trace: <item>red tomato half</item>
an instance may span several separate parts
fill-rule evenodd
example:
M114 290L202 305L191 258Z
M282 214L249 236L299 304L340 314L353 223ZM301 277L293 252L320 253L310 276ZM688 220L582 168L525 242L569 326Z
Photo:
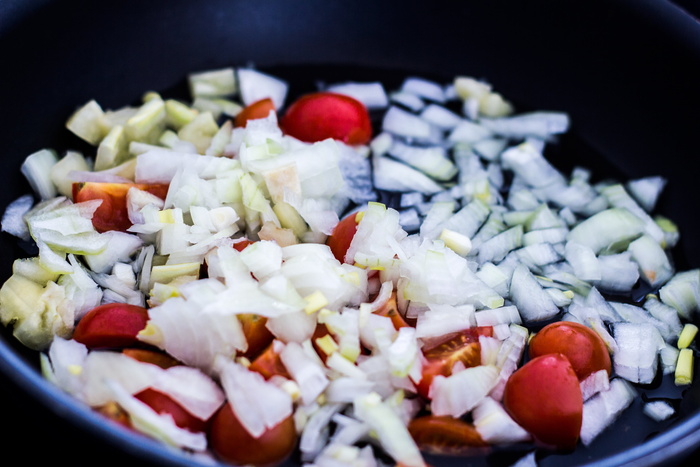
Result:
M336 139L350 145L367 144L373 135L368 110L362 103L351 97L340 94L328 92L319 92L303 96L292 104L287 110L280 122L280 126L285 133L306 142L315 142L330 138Z
M243 109L234 119L234 127L246 127L248 120L267 118L270 112L276 110L273 101L269 98L265 98L250 104Z
M513 373L506 383L503 399L504 406L513 419L526 430L530 432L536 440L548 446L567 450L574 449L579 438L582 422L583 400L579 381L568 359L563 354L549 354L532 359Z
M605 370L611 375L611 360L610 355L604 342L598 334L587 326L574 322L559 321L546 326L534 335L529 344L529 355L533 357L554 353L560 353L566 356L569 360L579 380L583 380L592 373L601 370Z
M467 368L481 365L481 348L478 339L479 335L492 336L492 328L488 326L468 329L430 348L423 348L425 360L422 370L422 379L416 386L418 393L424 397L429 398L430 387L435 376L440 375L447 377L451 375L455 364L460 363Z
M189 412L178 403L166 394L151 388L148 388L137 393L134 397L151 407L154 411L160 414L168 414L172 416L175 423L178 427L194 432L205 432L207 429L207 422L196 417Z
M129 221L126 199L129 188L134 187L148 192L164 200L167 194L168 185L164 184L109 183L91 182L73 183L72 192L73 201L77 203L90 200L99 199L103 201L94 214L92 220L95 229L99 232L114 230L125 231L133 224Z
M327 238L326 243L330 248L336 259L342 263L346 262L353 263L352 258L347 262L345 257L348 249L358 228L357 213L352 213L341 220L335 227L331 235Z
M137 338L138 333L146 327L148 320L148 313L146 309L139 306L121 303L110 303L95 307L83 316L75 327L73 335L74 340L82 343L90 349L99 348L122 348L143 345Z
M408 425L409 432L421 451L433 454L454 455L476 454L476 451L488 447L488 443L484 441L473 425L462 420L446 416L427 415L416 418L410 421Z
M271 466L280 464L289 457L297 443L297 435L292 415L276 426L266 431L258 438L251 436L235 415L230 404L226 402L212 418L209 431L209 437L210 445L215 454L224 461L237 465Z

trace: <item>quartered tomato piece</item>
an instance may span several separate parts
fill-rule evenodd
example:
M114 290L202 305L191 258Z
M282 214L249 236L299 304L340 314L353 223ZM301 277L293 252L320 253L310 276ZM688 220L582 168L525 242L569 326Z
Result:
M209 443L211 448L218 457L224 461L236 465L273 466L281 463L288 458L296 446L298 437L292 415L274 427L266 431L258 438L253 437L240 422L232 409L230 404L226 402L212 418L209 430Z
M567 450L575 448L580 434L582 423L583 399L579 381L569 360L563 354L548 354L534 358L513 373L506 383L503 399L504 406L513 419L526 430L530 432L536 440L545 445Z
M609 376L611 372L611 357L603 340L595 331L582 324L574 322L559 321L546 326L534 335L529 344L529 355L533 357L554 353L561 353L567 357L580 380L584 379L592 373L601 370L606 370Z
M272 343L274 336L266 326L267 322L267 318L254 314L242 314L237 316L242 324L243 331L248 344L248 348L242 355L250 360L254 360L262 351Z
M151 388L147 388L137 393L134 397L151 407L155 411L160 414L168 414L172 416L175 423L178 427L194 432L205 432L207 429L207 422L196 417L169 396L161 392Z
M477 366L481 364L481 347L478 339L480 335L492 336L492 326L482 326L468 329L432 347L423 349L425 360L422 371L422 379L416 386L418 393L424 397L429 398L430 387L435 376L440 375L448 377L452 374L454 366L458 364L466 368Z
M345 256L350 245L358 228L357 213L352 213L341 220L335 227L331 235L327 238L326 243L330 248L336 259L342 263L346 262L353 263L352 259L346 260Z
M447 416L426 415L416 418L410 421L408 425L409 432L421 451L433 454L452 455L459 455L474 454L478 451L488 447L488 443L484 441L473 425L462 420Z
M276 110L273 101L269 98L265 98L250 104L243 109L234 119L234 127L246 127L248 120L267 118L270 112Z
M370 118L366 107L356 99L345 95L328 92L319 92L303 96L290 105L280 122L280 126L285 133L306 142L316 142L331 138L339 140L351 145L365 144L370 141L372 134Z
M126 199L129 188L134 187L150 193L164 200L168 190L168 184L109 183L93 182L73 183L72 196L75 203L91 200L99 199L103 201L94 213L92 221L98 233L113 230L126 231L132 224L128 216Z
M92 309L81 318L74 330L73 339L82 343L90 349L99 348L122 348L143 345L137 337L138 333L146 327L148 320L148 313L147 309L139 306L121 303L111 303L98 306Z

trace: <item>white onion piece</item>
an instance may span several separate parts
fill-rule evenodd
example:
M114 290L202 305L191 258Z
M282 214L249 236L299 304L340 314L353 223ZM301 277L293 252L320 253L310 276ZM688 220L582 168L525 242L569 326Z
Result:
M34 203L33 195L23 195L10 203L5 210L2 217L2 231L10 233L10 234L25 240L29 240L30 236L27 224L23 217L30 211Z
M404 80L404 81L401 87L401 91L408 92L423 98L441 103L446 101L445 89L439 84L433 81L422 78L412 77Z
M636 396L636 392L630 383L620 378L616 378L611 381L609 390L598 393L598 394L584 403L583 410L583 419L580 437L582 443L586 446L590 445L601 433L615 421L622 411L624 411L633 401Z
M382 83L378 82L363 83L355 82L347 82L332 85L327 87L325 91L339 93L352 97L365 105L368 109L383 108L388 106L388 97L386 92Z
M495 386L498 380L499 372L498 368L494 366L481 365L462 370L447 377L439 375L434 378L430 388L429 396L432 401L431 405L432 413L436 415L449 415L455 417L459 417L470 411L484 399Z
M266 430L274 427L291 415L293 411L292 400L289 394L272 383L268 382L258 373L247 369L241 365L226 358L219 358L215 366L228 401L240 422L253 437L260 437Z
M289 87L285 81L253 69L247 68L239 68L237 71L240 95L244 105L248 105L265 98L270 98L273 102L275 109L279 109L283 107Z
M658 353L665 344L659 332L653 325L644 323L630 323L623 322L613 324L613 335L618 346L618 350L613 357L613 367L616 374L630 382L648 384L652 382L656 375L658 367Z
M485 442L489 443L498 444L517 443L531 440L531 435L514 421L508 414L499 402L490 397L486 397L472 410L472 415L474 426Z

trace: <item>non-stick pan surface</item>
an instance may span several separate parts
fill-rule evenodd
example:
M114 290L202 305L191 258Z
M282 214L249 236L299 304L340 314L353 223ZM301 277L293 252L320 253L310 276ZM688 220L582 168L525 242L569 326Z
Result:
M670 180L659 209L678 223L683 237L673 257L681 269L700 266L697 166L700 65L700 25L692 16L667 1L634 0L544 1L337 1L141 1L101 2L0 0L0 148L2 156L0 208L30 189L18 170L24 156L47 146L60 150L84 148L62 125L75 107L93 98L109 109L137 101L145 90L182 93L187 72L248 64L281 73L293 83L292 92L302 92L317 80L358 79L396 81L408 74L449 79L458 73L488 79L498 90L524 108L562 110L571 114L573 135L556 161L564 167L583 164L602 177L631 178L661 174ZM149 465L186 465L187 459L147 439L107 427L100 418L44 382L37 371L37 354L22 349L4 328L0 337L0 402L3 408L3 456L33 463L63 460L79 465L118 461ZM686 389L678 419L655 427L642 417L626 416L590 448L569 455L546 456L541 465L607 464L612 465L667 465L684 460L700 446L698 387ZM25 253L9 236L3 235L0 251L0 276L9 277L12 259ZM436 459L434 465L509 465L515 458L512 452L486 459Z

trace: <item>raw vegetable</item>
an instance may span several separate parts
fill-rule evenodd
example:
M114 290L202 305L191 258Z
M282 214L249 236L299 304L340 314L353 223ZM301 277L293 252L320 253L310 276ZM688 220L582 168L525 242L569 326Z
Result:
M696 325L690 322L698 309L700 270L677 271L669 253L680 237L673 222L652 213L665 181L651 176L628 182L593 182L593 174L579 166L566 175L546 159L544 151L569 129L566 113L549 111L520 113L487 83L462 76L447 84L411 76L388 94L380 82L319 85L319 91L288 102L286 81L251 68L226 68L189 74L191 101L146 92L140 105L105 111L93 100L70 116L67 129L94 146L94 155L41 149L27 158L22 170L36 192L11 204L2 219L3 231L36 244L38 255L17 260L0 293L0 317L20 341L41 352L42 370L48 379L102 413L135 430L175 446L237 464L274 465L293 455L306 465L376 465L387 460L403 465L425 466L424 451L480 455L504 445L533 442L538 449L566 451L592 443L620 417L640 390L651 401L656 378L671 378L681 390L693 380ZM655 420L677 415L651 405L647 410Z

